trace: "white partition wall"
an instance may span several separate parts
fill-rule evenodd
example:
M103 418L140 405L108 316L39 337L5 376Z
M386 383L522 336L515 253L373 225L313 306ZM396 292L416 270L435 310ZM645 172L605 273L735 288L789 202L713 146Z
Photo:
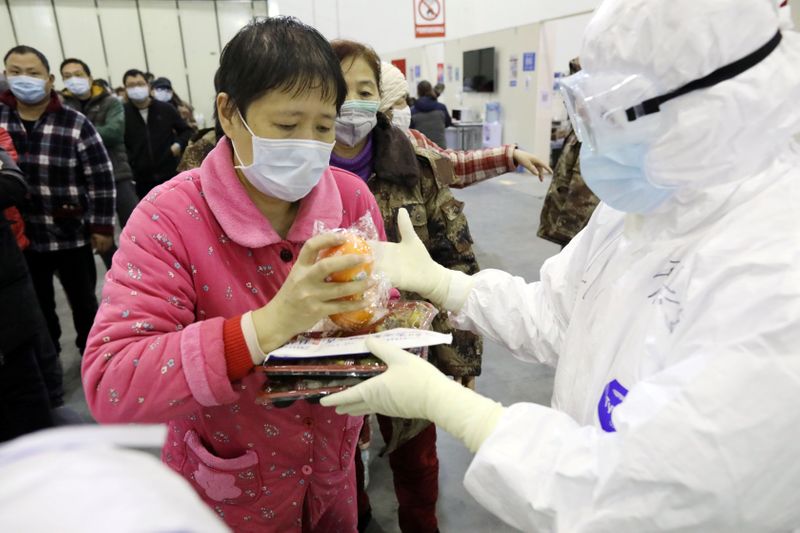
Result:
M146 69L146 65L142 33L136 3L122 0L96 0L97 10L94 16L98 17L108 64L109 83L113 88L122 85L122 77L125 71L131 68ZM91 15L87 13L87 17Z
M168 77L172 83L174 90L183 98L191 101L191 95L188 87L178 10L174 1L166 0L139 0L139 12L144 40L147 65L136 67L151 72L157 77ZM214 41L216 46L215 34Z
M101 78L108 78L108 72L99 23L97 16L86 16L86 13L94 13L94 0L71 0L54 3L56 19L59 27L64 56L79 58L88 64L94 77ZM52 67L57 79L60 83L59 64L53 64Z
M187 66L188 81L192 91L190 99L206 119L210 119L215 95L213 78L219 64L220 42L217 32L218 28L214 2L198 2L190 0L181 0L179 12L183 31L183 43Z
M183 98L190 101L209 123L213 108L213 76L218 64L221 47L254 17L265 17L268 12L268 0L0 0L0 54L19 44L31 45L46 55L57 80L56 87L62 87L58 67L65 57L76 57L88 63L94 77L107 79L113 87L121 85L123 73L128 69L135 68L169 78L176 92ZM330 9L323 18L330 20Z
M10 9L11 17L19 42L16 44L24 44L37 48L47 57L52 69L57 70L60 63L63 59L54 10L50 0L6 0ZM8 12L0 16L7 16Z
M534 71L523 71L523 53L539 53L539 42L540 24L531 24L525 26L446 41L444 45L444 55L446 66L452 67L454 78L445 80L447 87L442 99L449 108L458 107L472 109L483 117L485 104L491 101L497 101L501 103L502 141L507 144L516 144L546 160L549 153L549 127L545 132L537 127L537 113L540 101L538 89L542 68L538 65ZM463 91L463 52L489 47L495 48L495 93L475 93ZM517 58L515 85L511 86L510 62L512 55Z
M572 15L593 10L601 0L445 0L446 38L415 38L413 9L415 4L410 0L320 0L339 4L339 33L343 36L360 40L372 44L379 53L410 48L510 28ZM309 0L280 0L281 13L291 8L292 4L305 2ZM800 0L789 0L793 3Z
M216 2L216 13L219 32L219 41L220 51L229 40L254 16L259 16L259 14L254 12L254 5L250 2Z
M339 8L339 2L336 0L314 0L314 20L313 25L327 38L332 39L345 36L340 34L339 27L339 21L340 17Z
M0 52L4 56L8 50L17 44L17 40L15 36L15 29L13 25L9 6L6 0L2 0L0 3Z
M256 1L251 1L252 8L254 17L267 17L269 12L268 7L269 0L260 0ZM277 0L272 0L275 1L277 5Z
M497 101L502 107L503 143L514 143L546 160L549 155L551 120L566 118L562 103L554 88L554 72L567 72L569 59L578 55L584 30L591 17L591 11L566 17L458 38L447 39L441 42L389 52L381 53L382 60L406 59L410 95L415 95L417 82L423 79L436 83L438 63L444 63L446 90L440 100L450 108L468 108L483 117L486 102ZM496 53L495 62L496 78L494 93L472 93L463 91L463 52L488 47L494 47ZM533 70L526 70L524 59L526 54L534 54ZM436 49L443 46L443 55ZM419 65L419 76L415 71Z

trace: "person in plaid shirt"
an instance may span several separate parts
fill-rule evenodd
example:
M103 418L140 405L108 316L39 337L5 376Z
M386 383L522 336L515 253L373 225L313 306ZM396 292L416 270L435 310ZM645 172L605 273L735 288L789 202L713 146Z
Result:
M500 147L471 150L451 150L442 148L419 131L409 128L410 120L410 111L406 102L407 84L404 74L392 64L383 62L381 66L381 102L379 110L392 119L392 123L405 131L409 139L415 147L432 150L448 157L455 167L456 182L449 187L460 188L510 172L514 172L518 166L522 166L543 181L544 173L553 173L549 166L531 154L519 149L514 145L505 145Z
M54 344L59 351L60 326L55 308L53 277L57 272L71 306L77 335L76 344L82 353L98 307L95 294L96 272L92 250L102 254L113 245L113 218L115 210L115 189L111 163L100 137L93 125L84 115L63 106L53 88L54 80L46 57L36 49L25 46L16 46L7 53L4 60L10 90L0 95L0 126L9 131L19 155L19 166L25 175L31 192L29 202L24 211L27 235L31 243L26 256L38 299Z

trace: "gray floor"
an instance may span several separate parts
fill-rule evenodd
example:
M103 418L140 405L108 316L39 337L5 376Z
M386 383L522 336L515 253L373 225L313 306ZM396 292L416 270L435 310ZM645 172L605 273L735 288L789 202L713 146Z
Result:
M540 266L549 257L559 251L559 247L536 237L542 201L549 181L542 184L528 174L508 174L453 193L466 204L465 211L469 220L481 268L497 268L517 274L530 281L537 280ZM438 511L442 532L487 532L500 533L514 530L481 508L466 492L461 483L472 456L459 442L440 430L438 437L438 450L440 461L440 497ZM486 342L482 375L477 382L478 391L507 405L516 402L527 401L548 404L552 390L553 371L546 367L522 363L513 358L505 349L491 342ZM376 456L382 444L378 430L373 439L369 469L370 480L369 489L374 518L368 533L399 532L396 519L396 502L393 491L388 461ZM91 421L80 384L79 357L74 345L74 331L64 294L58 292L58 308L64 330L62 340L67 404L87 422ZM105 270L98 258L98 271L100 279Z

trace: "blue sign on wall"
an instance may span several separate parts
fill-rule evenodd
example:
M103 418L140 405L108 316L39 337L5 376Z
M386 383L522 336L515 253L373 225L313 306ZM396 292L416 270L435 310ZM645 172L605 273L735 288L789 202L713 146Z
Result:
M535 71L536 56L535 52L523 53L523 71Z
M419 65L415 65L414 71L415 75L415 78L420 78L421 76L421 66Z

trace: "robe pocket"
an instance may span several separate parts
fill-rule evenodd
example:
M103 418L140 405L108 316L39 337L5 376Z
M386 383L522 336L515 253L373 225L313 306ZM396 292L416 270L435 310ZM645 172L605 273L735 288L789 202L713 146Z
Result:
M208 500L230 504L240 504L252 502L261 495L261 478L258 457L255 451L249 449L242 455L232 458L222 458L209 451L194 430L190 430L185 435L184 440L186 451L186 458L181 469L183 476L188 479L198 493Z

